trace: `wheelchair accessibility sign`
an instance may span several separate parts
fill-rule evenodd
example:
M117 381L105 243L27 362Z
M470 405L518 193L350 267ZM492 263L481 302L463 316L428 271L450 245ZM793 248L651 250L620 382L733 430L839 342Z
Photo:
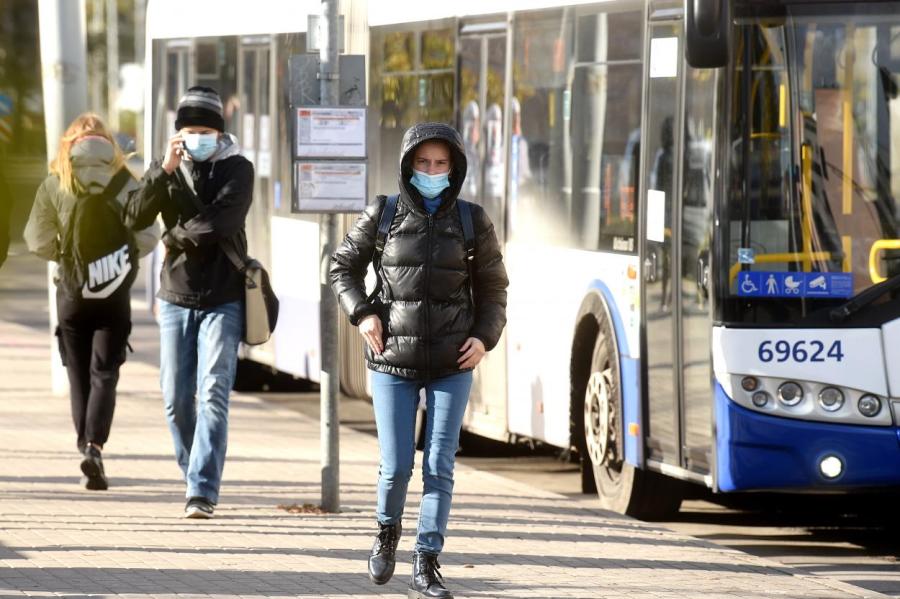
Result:
M853 294L853 275L849 273L787 272L739 272L737 280L737 291L739 296L752 297L772 297L791 298L808 297L841 298L848 297Z

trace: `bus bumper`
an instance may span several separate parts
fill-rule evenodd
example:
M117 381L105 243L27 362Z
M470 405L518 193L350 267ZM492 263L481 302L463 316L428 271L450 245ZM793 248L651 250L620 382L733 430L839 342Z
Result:
M900 485L900 438L897 427L873 427L833 424L775 417L751 411L732 402L721 386L715 383L715 398L717 433L716 446L717 489L721 491L770 490L823 491ZM837 457L843 466L840 474L832 479L826 478L820 471L821 460L832 456Z

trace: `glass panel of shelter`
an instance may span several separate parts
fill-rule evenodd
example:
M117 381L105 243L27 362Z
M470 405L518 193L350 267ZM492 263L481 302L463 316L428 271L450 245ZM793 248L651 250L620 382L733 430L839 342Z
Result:
M271 245L267 234L270 214L269 190L272 167L271 142L270 100L270 41L268 37L243 38L241 45L238 78L237 110L229 104L230 119L234 124L243 155L254 164L254 198L248 217L248 242L250 254L264 263L270 263L269 257Z

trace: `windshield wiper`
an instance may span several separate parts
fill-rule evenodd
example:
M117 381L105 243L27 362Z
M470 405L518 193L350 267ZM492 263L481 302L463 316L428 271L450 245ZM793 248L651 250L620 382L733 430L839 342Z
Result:
M833 322L842 322L883 295L900 287L900 273L892 276L878 284L868 288L859 293L840 306L831 310L830 317Z

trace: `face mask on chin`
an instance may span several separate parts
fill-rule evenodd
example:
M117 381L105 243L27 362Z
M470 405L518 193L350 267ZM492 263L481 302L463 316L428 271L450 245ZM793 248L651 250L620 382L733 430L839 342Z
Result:
M410 182L419 192L424 198L431 199L435 198L445 189L449 187L449 172L432 175L418 170L414 170Z
M218 133L214 132L212 133L188 133L183 135L185 148L191 159L195 161L204 161L208 159L215 153L218 143Z

